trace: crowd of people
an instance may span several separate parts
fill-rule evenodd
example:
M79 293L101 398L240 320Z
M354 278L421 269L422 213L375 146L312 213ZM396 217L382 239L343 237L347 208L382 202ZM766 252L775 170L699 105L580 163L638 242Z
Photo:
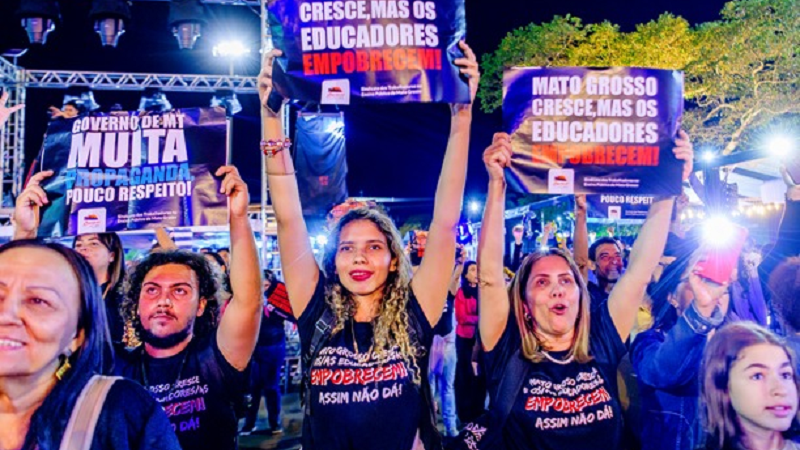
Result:
M629 254L616 238L600 238L589 245L585 197L577 196L573 248L541 248L527 255L523 251L524 227L514 225L510 249L505 241L506 170L512 159L510 136L498 132L482 157L490 179L475 261L470 261L456 239L465 185L473 105L451 104L451 125L424 251L408 253L394 222L378 208L358 207L346 212L333 224L320 262L315 257L303 215L294 165L275 104L271 73L275 49L267 55L259 79L264 135L261 143L276 220L283 280L260 268L254 236L247 214L248 188L232 165L218 168L222 191L229 199L230 247L218 252L178 250L162 229L155 249L128 267L120 237L113 233L78 235L71 248L37 239L38 210L49 202L42 185L53 172L34 173L15 203L13 242L0 247L0 449L236 449L238 436L254 431L261 397L266 399L270 432L281 433L281 369L286 353L286 321L297 327L301 342L303 415L301 448L330 450L553 449L787 450L797 447L800 336L800 188L787 176L787 203L776 243L763 256L752 247L741 253L739 267L725 283L706 279L697 266L704 247L697 234L676 229L682 198L656 198ZM480 76L474 52L462 41L463 58L456 59L474 100ZM684 162L683 182L692 174L694 154L689 137L682 130L675 140L674 157ZM0 97L0 125L23 105L6 106L6 96ZM264 301L274 295L288 300L289 312Z

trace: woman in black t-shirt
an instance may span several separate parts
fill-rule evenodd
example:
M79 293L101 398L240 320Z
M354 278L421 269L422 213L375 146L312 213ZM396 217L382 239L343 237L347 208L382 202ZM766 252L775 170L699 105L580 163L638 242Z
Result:
M423 448L433 450L442 446L435 428L427 385L427 353L432 341L432 325L437 323L447 297L449 278L441 275L452 272L455 261L456 230L459 221L466 175L471 119L471 105L451 105L451 130L435 200L435 206L424 258L412 281L410 262L403 252L402 240L392 221L382 212L364 208L352 210L339 219L329 236L321 271L314 257L302 211L293 162L282 135L280 115L267 106L272 88L272 61L281 52L273 50L266 59L259 79L260 96L263 107L265 138L261 147L267 156L267 172L271 196L278 226L277 232L283 273L292 309L297 319L304 358L314 358L304 370L309 374L302 446L307 450L407 450ZM472 99L476 93L479 76L475 55L462 41L459 45L467 57L454 60L468 80ZM328 329L325 339L312 349L316 329Z
M536 252L524 259L508 291L503 276L503 236L505 193L505 168L510 163L512 154L510 137L499 132L483 156L490 179L479 247L480 307L479 331L485 351L491 405L511 402L510 412L502 423L490 422L490 426L502 428L502 448L512 450L586 449L598 446L611 449L625 448L622 438L622 411L617 397L616 368L626 349L624 343L634 325L639 305L652 272L656 267L665 245L674 198L654 201L632 253L629 268L611 292L609 301L591 317L586 284L572 258L566 253L557 249ZM498 389L504 373L512 358L523 358L524 371L521 386L513 398L498 398ZM685 161L690 171L693 151L687 137L683 133L674 151L677 158Z

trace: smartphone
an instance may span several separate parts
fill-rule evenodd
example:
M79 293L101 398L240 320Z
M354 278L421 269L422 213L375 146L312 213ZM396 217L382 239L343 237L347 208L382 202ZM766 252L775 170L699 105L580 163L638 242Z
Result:
M719 284L729 283L734 269L738 265L738 260L748 236L748 230L738 225L733 225L735 228L735 234L728 244L723 247L715 247L707 249L695 267L698 275L706 279Z

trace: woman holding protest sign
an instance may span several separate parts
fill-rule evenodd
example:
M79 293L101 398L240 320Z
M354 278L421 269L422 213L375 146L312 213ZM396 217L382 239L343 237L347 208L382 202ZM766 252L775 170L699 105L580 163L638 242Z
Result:
M410 262L403 252L402 239L390 218L376 209L358 208L345 213L335 224L325 250L322 271L315 260L302 212L293 162L288 151L289 141L283 139L279 114L266 105L272 90L272 62L280 51L272 51L265 59L259 82L265 133L262 149L267 155L267 173L277 221L282 265L291 306L298 321L304 364L305 415L303 427L303 449L343 449L434 450L441 447L441 439L436 430L427 377L427 354L433 338L432 328L442 314L450 280L440 274L452 272L455 261L456 230L459 220L465 182L471 121L471 105L452 105L451 131L436 194L435 207L425 254L419 269L412 279ZM454 60L469 81L472 99L476 94L479 77L478 66L474 53L463 41L460 45L466 57Z
M626 351L625 343L635 323L638 307L643 299L646 286L664 248L674 199L666 198L654 202L633 249L630 266L614 287L606 304L591 313L586 283L571 256L559 249L537 251L524 260L508 291L503 278L503 235L506 180L504 171L511 161L511 141L506 133L498 133L483 156L490 180L479 246L479 330L484 348L492 412L482 423L468 425L459 442L478 444L478 448L503 448L513 450L554 449L583 449L598 445L611 449L625 448L623 437L622 409L618 400L616 368ZM693 151L687 136L682 132L674 150L675 157L684 161L684 176L688 176L691 170Z

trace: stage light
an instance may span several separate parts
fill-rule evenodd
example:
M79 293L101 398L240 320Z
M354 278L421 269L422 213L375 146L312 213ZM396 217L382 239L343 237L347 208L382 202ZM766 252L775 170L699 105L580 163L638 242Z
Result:
M703 152L701 157L703 162L711 162L715 160L716 159L716 155L713 151L709 150L707 150Z
M204 5L198 0L171 0L168 20L169 26L178 41L180 49L193 49L197 39L201 36L202 30L206 23Z
M15 14L20 21L27 34L30 43L43 45L45 44L49 33L55 29L56 22L60 21L60 12L55 0L25 0L20 2L20 5Z
M94 0L89 15L94 24L94 28L100 37L103 46L116 47L120 36L125 32L125 25L131 18L130 8L127 1L123 0Z
M794 140L787 136L783 135L776 135L769 139L768 144L768 148L771 153L775 156L780 158L784 157L789 156L794 152L795 148L795 144Z
M62 105L66 105L68 102L73 101L79 106L79 111L82 113L87 113L99 109L100 105L95 100L93 93L89 88L72 86L73 87L68 88L64 96Z
M729 244L732 241L736 234L736 229L733 223L724 216L715 216L711 217L703 223L703 230L704 242L715 248L722 248Z
M232 116L238 113L242 110L242 106L235 93L229 90L221 90L214 94L211 101L211 106L214 107L220 106L225 108L227 116Z
M146 88L141 98L139 106L139 111L156 112L165 112L172 109L172 105L167 99L164 93L159 88Z
M469 208L470 212L475 213L476 213L480 212L481 206L481 204L477 201L472 200L469 204Z
M213 56L218 57L233 58L237 58L250 53L251 50L244 45L241 41L235 40L227 40L219 43L213 47L212 52Z
M325 247L323 246L327 245L328 241L327 237L324 235L319 235L316 237L316 241L319 245Z

